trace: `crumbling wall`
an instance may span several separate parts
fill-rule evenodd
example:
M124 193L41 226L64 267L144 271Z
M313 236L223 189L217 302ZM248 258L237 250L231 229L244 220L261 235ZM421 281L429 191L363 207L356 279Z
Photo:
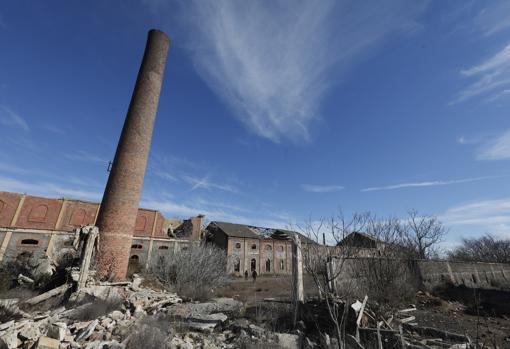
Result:
M510 287L510 265L498 263L484 263L436 261L420 260L418 264L423 284L426 289L432 289L447 282L457 286L463 285L472 288L488 288Z
M489 289L510 288L510 265L501 263L465 262L456 262L436 260L402 260L395 260L396 262L405 264L411 276L409 282L415 283L418 287L424 290L431 291L438 287L445 285L464 286L471 288ZM357 258L334 258L331 262L331 271L337 276L334 281L335 288L339 290L343 287L352 287L363 277L358 271L361 269L356 266L371 257L359 257Z

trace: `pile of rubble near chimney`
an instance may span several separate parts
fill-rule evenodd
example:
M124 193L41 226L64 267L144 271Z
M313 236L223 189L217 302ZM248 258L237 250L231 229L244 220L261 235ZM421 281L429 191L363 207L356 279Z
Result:
M59 297L70 287L66 284L46 293L30 299L22 301L16 299L0 300L0 304L10 309L17 316L13 320L0 324L0 348L23 348L46 349L75 348L95 349L138 348L156 348L155 344L151 343L141 346L146 336L159 327L164 344L162 348L178 349L205 348L240 348L245 343L271 344L275 348L298 348L301 337L295 334L275 333L241 318L243 304L230 298L218 298L205 302L192 302L184 303L177 295L164 290L157 290L139 285L143 279L137 276L130 282L106 283L87 283L87 286L71 294L65 304L49 310L41 311L36 308L52 297ZM80 319L94 304L108 311L94 318ZM108 310L107 304L117 305L115 310ZM157 339L147 338L149 342Z

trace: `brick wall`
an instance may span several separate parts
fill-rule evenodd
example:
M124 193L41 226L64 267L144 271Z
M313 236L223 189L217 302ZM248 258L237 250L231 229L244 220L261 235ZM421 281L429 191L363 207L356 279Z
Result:
M26 196L24 201L18 218L14 224L15 227L20 228L45 229L55 229L55 228L62 204L62 200L56 199L41 198L41 197Z
M98 203L77 200L48 198L31 196L25 196L18 193L0 192L0 227L11 228L37 229L71 231L81 226L95 223L97 213L99 207ZM164 217L157 211L140 208L138 212L135 227L134 236L139 236L150 237L155 227L154 237L167 237L166 233L163 229ZM17 210L19 210L19 214L13 225L12 223ZM153 227L155 218L157 226Z
M13 219L21 198L21 195L16 193L0 192L0 226L5 227L10 226Z

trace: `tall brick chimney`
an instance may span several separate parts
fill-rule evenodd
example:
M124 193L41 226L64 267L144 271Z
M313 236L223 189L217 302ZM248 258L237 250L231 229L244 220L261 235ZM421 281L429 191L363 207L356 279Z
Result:
M166 34L158 30L150 30L143 58L131 100L101 204L96 224L100 231L97 273L100 278L111 278L115 280L121 280L126 277L133 234L152 136L155 119L170 41Z

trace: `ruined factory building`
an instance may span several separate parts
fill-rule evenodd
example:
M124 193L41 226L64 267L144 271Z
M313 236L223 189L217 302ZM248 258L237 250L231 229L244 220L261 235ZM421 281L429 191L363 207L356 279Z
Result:
M316 242L297 232L282 229L278 229L259 227L241 224L213 221L206 227L206 241L210 242L226 251L228 259L227 266L227 271L232 274L239 276L243 275L246 270L250 273L255 270L259 274L287 274L292 272L292 268L291 264L292 246L291 235L298 234L304 244L316 244Z
M0 261L13 259L22 254L29 254L36 258L40 258L46 255L55 258L71 249L74 236L73 230L82 226L95 223L99 207L98 203L79 200L47 198L8 192L0 192ZM152 261L156 262L158 257L179 250L192 241L199 240L202 216L192 217L188 220L166 219L159 211L141 208L137 212L130 252L130 261L139 263L143 266L148 266Z

